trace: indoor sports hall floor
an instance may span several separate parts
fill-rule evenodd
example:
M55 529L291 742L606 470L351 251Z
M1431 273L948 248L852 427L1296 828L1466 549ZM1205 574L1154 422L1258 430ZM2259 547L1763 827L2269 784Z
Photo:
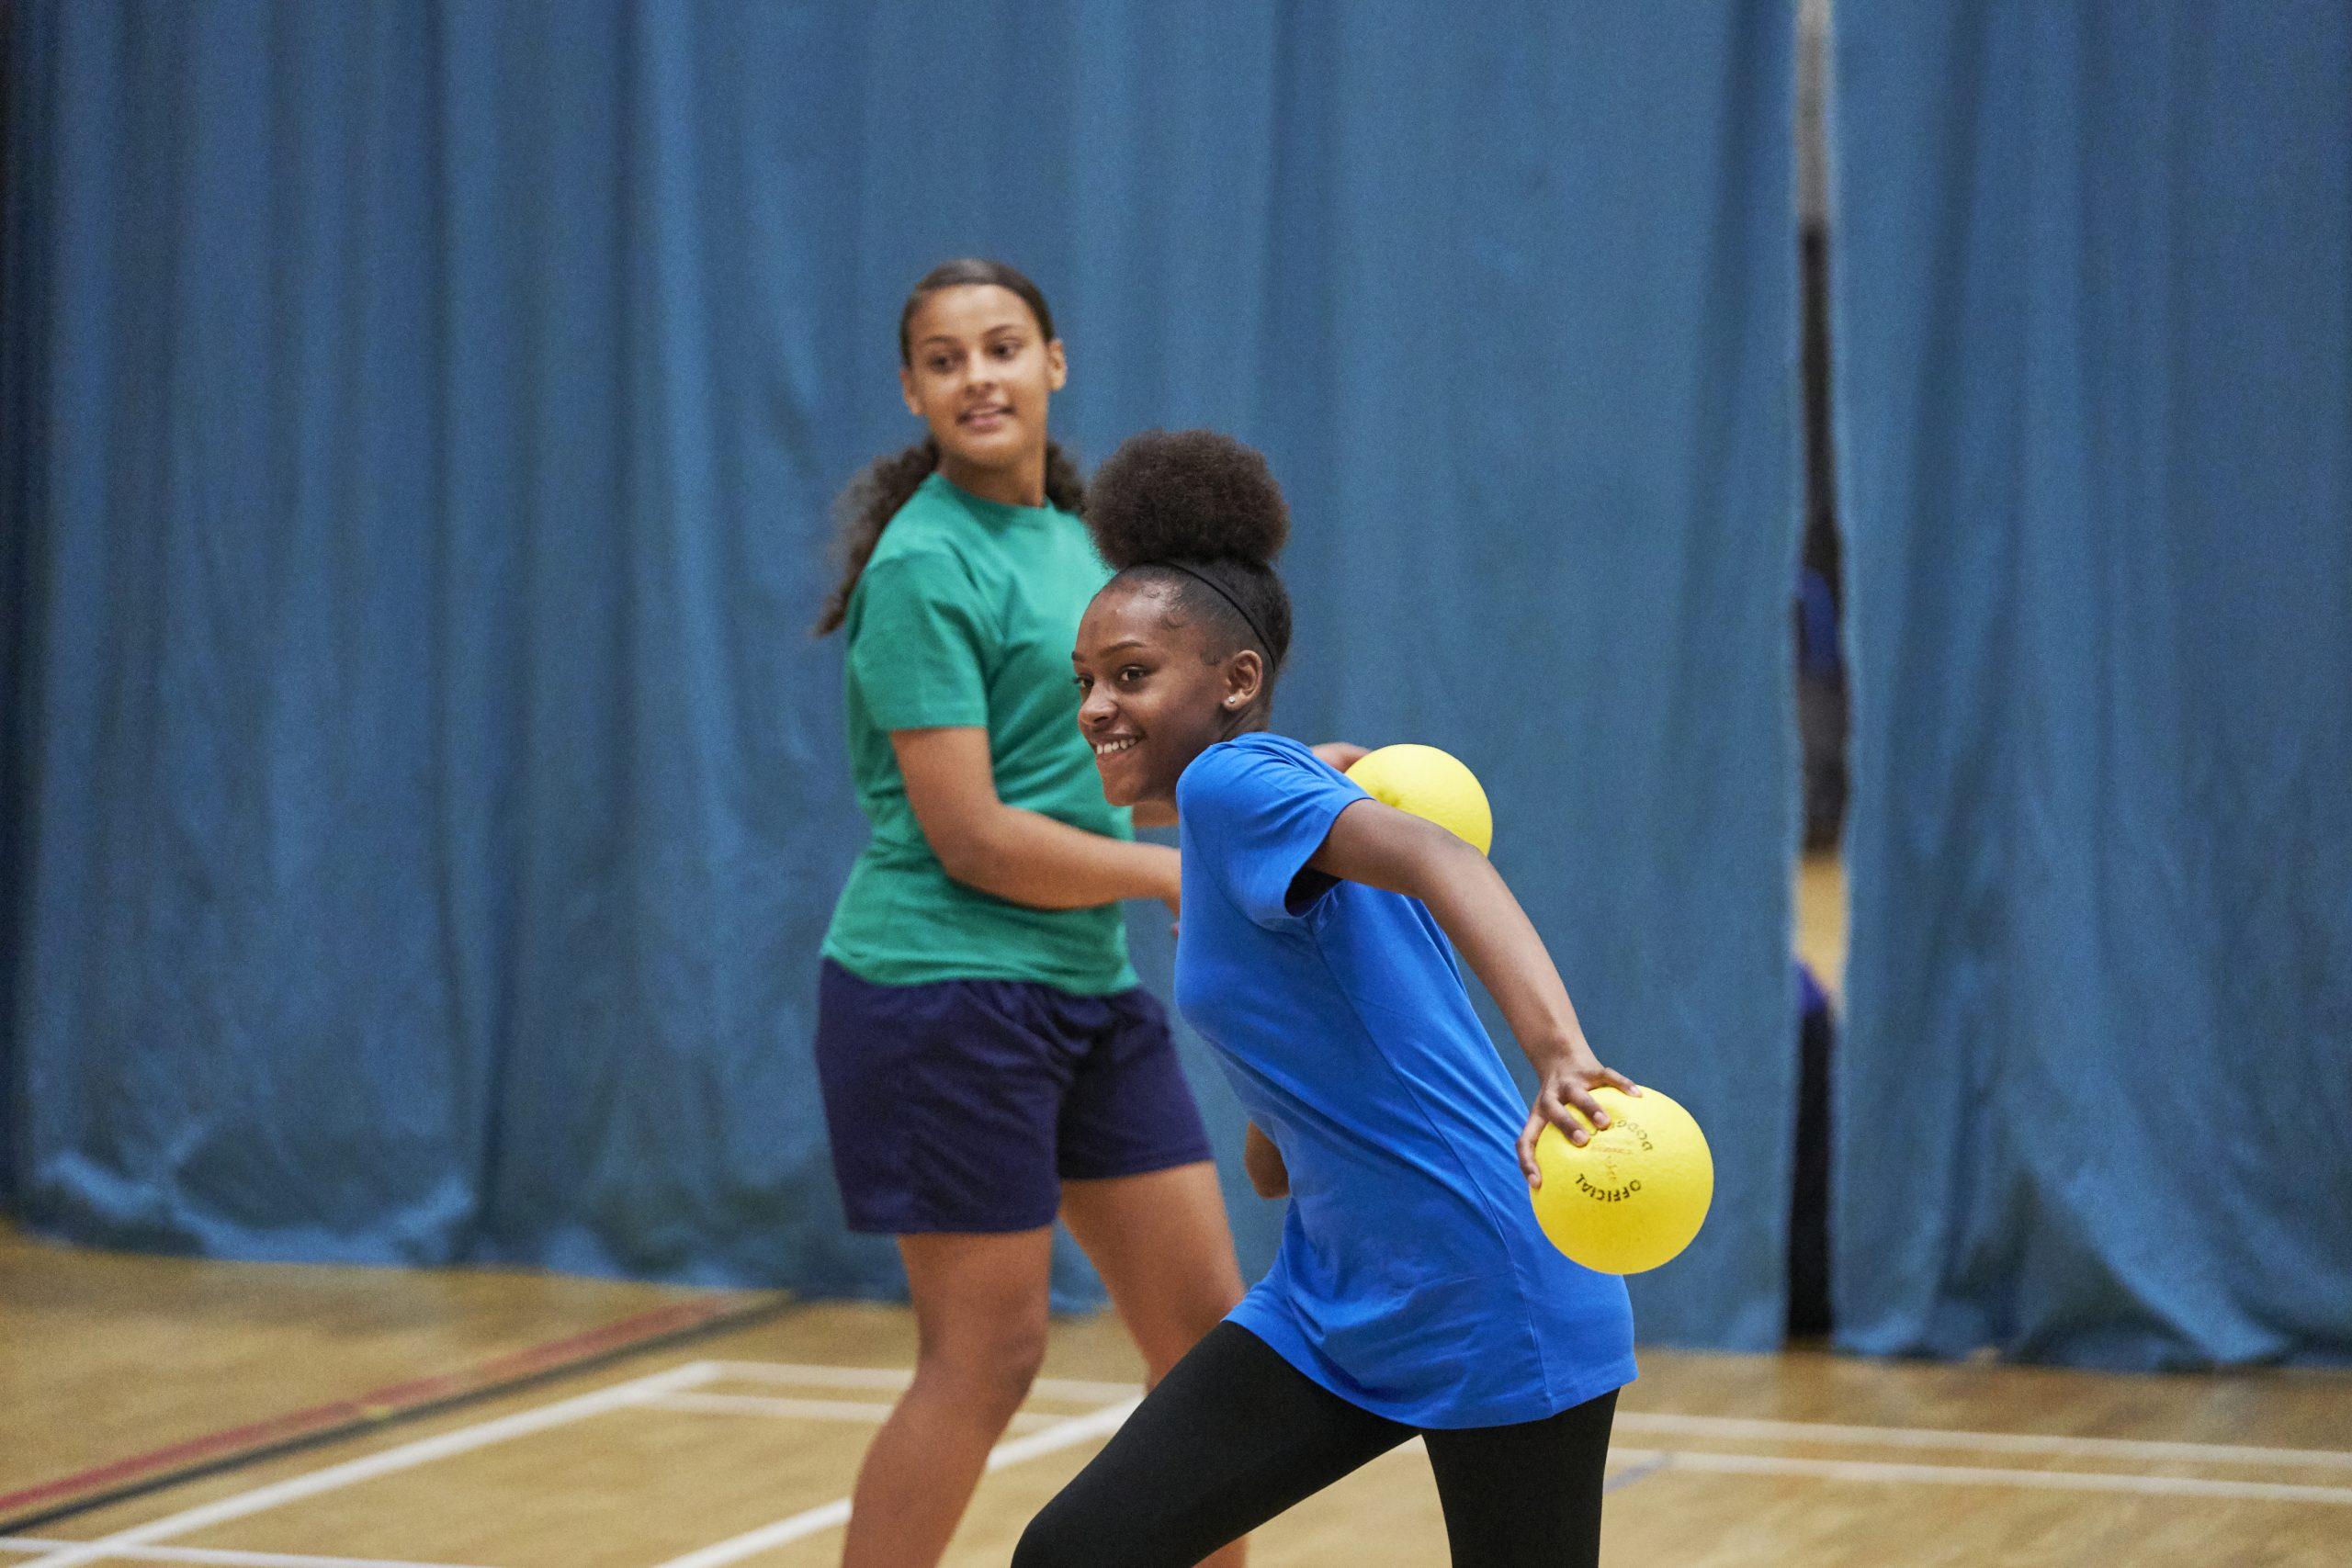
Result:
M319 1568L398 1563L501 1568L699 1568L831 1564L862 1445L912 1359L912 1325L899 1308L703 1298L649 1287L484 1274L465 1276L119 1258L54 1251L12 1236L0 1241L0 1479L12 1519L76 1504L207 1460L233 1459L328 1413L351 1426L412 1401L427 1371L462 1390L486 1360L514 1375L638 1337L641 1345L578 1370L53 1518L0 1540L0 1564L186 1563ZM2055 1564L2147 1568L2352 1562L2352 1379L2288 1374L2132 1378L2002 1367L1871 1364L1809 1352L1736 1358L1651 1350L1623 1406L1612 1462L1606 1562L1625 1565ZM1091 1454L1136 1393L1136 1361L1109 1321L1057 1324L1045 1379L1006 1442L948 1561L959 1568L1004 1563L1023 1522ZM1253 1560L1267 1568L1442 1564L1443 1534L1424 1461L1400 1450L1265 1529ZM746 1314L687 1341L642 1336L726 1312Z
M913 1360L913 1327L905 1311L527 1275L223 1264L54 1249L0 1228L0 1565L174 1563L323 1568L433 1564L458 1568L815 1568L836 1562L848 1489L865 1443ZM1802 1350L1769 1357L1649 1351L1620 1409L1603 1561L1625 1568L1936 1564L2197 1568L2352 1564L2352 1376L2285 1372L2132 1378L1996 1365L1877 1364ZM1109 1318L1057 1321L1045 1376L1003 1446L948 1560L955 1568L1003 1564L1024 1521L1096 1449L1137 1393L1138 1361ZM1444 1562L1442 1529L1424 1459L1409 1449L1388 1456L1260 1533L1253 1561L1263 1568L1396 1568ZM1801 945L1834 973L1837 931L1801 920Z

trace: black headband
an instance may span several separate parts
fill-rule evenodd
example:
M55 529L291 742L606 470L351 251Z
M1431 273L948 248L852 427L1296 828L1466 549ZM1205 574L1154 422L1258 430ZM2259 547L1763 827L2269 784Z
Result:
M1254 617L1234 593L1201 570L1175 560L1160 560L1148 564L1182 573L1207 586L1228 604L1241 617L1260 644L1269 660L1269 672L1279 664L1280 657Z

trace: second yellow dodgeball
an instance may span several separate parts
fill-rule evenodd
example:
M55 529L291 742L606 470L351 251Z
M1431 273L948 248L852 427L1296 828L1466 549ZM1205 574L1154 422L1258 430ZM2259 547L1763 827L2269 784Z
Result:
M1379 802L1437 822L1486 854L1490 851L1493 833L1491 809L1482 786L1467 766L1442 749L1419 744L1396 744L1370 751L1347 770L1347 776Z

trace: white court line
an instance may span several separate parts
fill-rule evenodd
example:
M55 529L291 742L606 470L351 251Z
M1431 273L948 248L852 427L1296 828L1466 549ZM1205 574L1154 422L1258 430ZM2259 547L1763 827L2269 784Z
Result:
M1611 1461L1634 1468L1614 1483L1619 1487L1668 1469L1732 1474L1777 1474L1858 1482L1900 1482L2352 1505L2352 1488L2140 1475L1671 1451L1611 1447ZM722 1542L666 1561L657 1568L719 1568L845 1523L851 1513L849 1499L837 1499ZM1030 1437L998 1444L986 1465L992 1472L1115 1431L1140 1401L1134 1397L1088 1415L1061 1420ZM722 1363L718 1376L871 1388L902 1387L910 1373L889 1369L828 1368L763 1363ZM2001 1434L1939 1433L1923 1429L1841 1427L1812 1423L1763 1423L1791 1432L1764 1433L1738 1418L1669 1418L1713 1425L1713 1435L1802 1435L1826 1441L1876 1440L1878 1434L1917 1430L1924 1438L2002 1438ZM2314 1450L2231 1449L2222 1450L2229 1457L2309 1454ZM2181 1458L2180 1450L2212 1450L2213 1445L2152 1444L2165 1458ZM2078 1438L2094 1451L2115 1453L2109 1439ZM770 1367L773 1376L749 1369Z
M206 1504L85 1542L0 1539L0 1551L45 1553L14 1568L74 1568L109 1557L139 1562L214 1563L258 1568L456 1568L378 1560L164 1547L155 1543L339 1488L605 1413L677 1400L706 1409L792 1406L792 1413L862 1421L888 1407L867 1403L688 1393L722 1378L802 1386L882 1390L904 1388L913 1374L905 1369L701 1360L540 1407L449 1431ZM2352 1487L2194 1478L1616 1448L1612 1460L1701 1472L1788 1475L1863 1482L1900 1482L2352 1505ZM2153 1460L2352 1468L2352 1454L2325 1450L2030 1434L1992 1433L1628 1412L1618 1416L1620 1429L1669 1434ZM1066 1419L1027 1414L1015 1419L1048 1424L992 1450L987 1469L998 1470L1114 1432L1138 1401L1136 1384L1040 1378L1032 1387L1046 1397L1119 1399L1120 1403ZM850 1504L843 1498L671 1561L659 1568L715 1568L847 1521Z
M1117 1430L1140 1404L1140 1398L1134 1398L1093 1412L1059 1421L1030 1436L1001 1443L991 1450L984 1469L993 1472L1098 1437L1107 1437Z
M657 1568L718 1568L847 1522L851 1511L849 1499L839 1499L720 1542L669 1560ZM1029 1436L999 1444L990 1452L985 1467L991 1472L1112 1433L1123 1423L1140 1400L1131 1399L1088 1414L1062 1419Z
M2132 1459L2165 1462L2208 1462L2352 1469L2352 1452L2151 1439L2106 1438L2054 1434L2026 1434L1866 1426L1691 1415L1620 1411L1615 1419L1615 1430L1647 1434L1800 1441L1830 1444Z
M134 1562L228 1565L232 1568L463 1568L463 1565L416 1562L406 1560L390 1560L212 1549L133 1546L118 1550L108 1555ZM0 1551L19 1552L46 1551L80 1544L74 1541L16 1537L0 1537Z
M430 1437L175 1513L85 1542L74 1543L17 1566L20 1568L75 1568L107 1557L127 1556L126 1547L143 1547L345 1486L617 1409L709 1382L712 1363L693 1362L553 1404Z
M684 1392L654 1397L642 1402L646 1407L683 1413L731 1414L785 1419L808 1419L880 1424L893 1413L895 1406L888 1403L817 1398L796 1398L697 1392ZM1060 1417L1042 1413L1018 1412L1012 1418L1010 1425L1016 1431L1036 1430L1051 1425Z
M1657 1468L1669 1472L1696 1472L1724 1474L1798 1476L1857 1482L1915 1483L2250 1500L2352 1506L2352 1487L2099 1472L1816 1459L1684 1450L1666 1451L1611 1448L1611 1458L1633 1463L1661 1461Z
M1840 1424L1620 1410L1614 1423L1620 1432L1817 1442L1825 1444L2143 1460L2165 1462L2214 1462L2352 1469L2352 1451L2196 1442ZM718 1362L715 1377L826 1388L895 1389L906 1387L913 1375L907 1369L761 1362ZM1046 1396L1110 1401L1135 1398L1144 1391L1139 1383L1039 1378L1032 1390Z
M877 1390L905 1389L912 1381L912 1370L900 1368L741 1361L716 1361L713 1381L731 1379L799 1386ZM1087 1401L1117 1401L1137 1398L1144 1392L1140 1383L1039 1377L1029 1385L1034 1395Z

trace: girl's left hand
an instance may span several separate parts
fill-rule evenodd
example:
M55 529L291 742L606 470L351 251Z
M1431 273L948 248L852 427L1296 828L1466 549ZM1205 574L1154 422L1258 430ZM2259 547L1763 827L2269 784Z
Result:
M1368 753L1369 749L1351 742L1333 741L1317 744L1310 748L1315 755L1328 765L1343 773L1357 761Z
M1541 1188L1543 1177L1533 1154L1538 1137L1546 1123L1556 1127L1579 1148L1589 1141L1592 1131L1609 1127L1611 1119L1590 1092L1597 1087L1610 1087L1637 1097L1643 1091L1623 1075L1600 1064L1588 1048L1578 1048L1542 1075L1534 1105L1517 1141L1518 1160L1532 1190ZM1569 1110L1572 1105L1591 1122L1590 1129Z

